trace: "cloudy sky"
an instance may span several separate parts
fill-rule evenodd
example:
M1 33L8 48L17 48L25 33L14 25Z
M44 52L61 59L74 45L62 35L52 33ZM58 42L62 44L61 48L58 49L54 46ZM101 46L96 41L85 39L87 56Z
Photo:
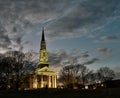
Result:
M47 45L47 49L49 54L49 60L52 67L57 68L65 65L69 63L81 63L87 66L92 69L96 69L103 66L107 66L113 68L117 71L120 71L120 0L0 0L0 53L3 53L7 51L21 49L25 52L31 51L39 52L40 46L39 48L40 42L42 29L44 26Z

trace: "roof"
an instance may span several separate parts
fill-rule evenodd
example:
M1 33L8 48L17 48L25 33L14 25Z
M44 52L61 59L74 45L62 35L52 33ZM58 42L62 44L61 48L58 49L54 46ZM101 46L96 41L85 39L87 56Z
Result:
M43 75L57 75L55 74L57 73L48 67L46 66L42 68L37 68L36 70L31 72L30 74Z

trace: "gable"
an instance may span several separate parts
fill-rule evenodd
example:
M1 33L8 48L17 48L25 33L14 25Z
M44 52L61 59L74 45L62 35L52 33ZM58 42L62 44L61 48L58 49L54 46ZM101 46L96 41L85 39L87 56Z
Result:
M36 74L49 75L56 75L56 72L51 69L47 67L42 67L44 68L37 68L34 73Z

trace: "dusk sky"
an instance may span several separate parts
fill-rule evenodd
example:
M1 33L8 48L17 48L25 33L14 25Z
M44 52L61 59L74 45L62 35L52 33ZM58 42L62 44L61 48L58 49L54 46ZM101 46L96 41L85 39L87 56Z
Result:
M84 64L88 67L92 69L97 69L104 66L107 66L115 70L120 72L120 0L0 0L0 53L3 53L7 51L14 50L23 49L24 52L27 52L31 50L38 53L40 48L40 44L42 29L44 26L48 53L49 55L49 60L52 67L58 68L67 64L71 63L79 63Z

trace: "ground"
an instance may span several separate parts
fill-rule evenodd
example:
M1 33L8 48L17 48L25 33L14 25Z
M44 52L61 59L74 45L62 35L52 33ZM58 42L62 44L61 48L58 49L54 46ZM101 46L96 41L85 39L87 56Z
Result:
M110 89L105 89L89 90L81 90L65 89L43 89L35 90L19 91L0 91L0 98L120 98L120 88L110 88L112 89L108 88Z

